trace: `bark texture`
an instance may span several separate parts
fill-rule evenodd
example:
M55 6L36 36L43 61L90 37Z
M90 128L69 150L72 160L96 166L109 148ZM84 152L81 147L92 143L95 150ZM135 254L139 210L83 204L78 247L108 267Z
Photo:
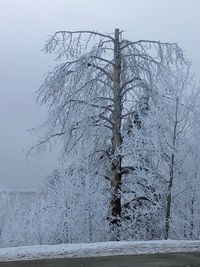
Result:
M121 202L121 178L122 180L121 167L122 159L120 155L116 155L116 150L120 147L122 143L121 128L122 107L121 94L121 83L120 79L121 67L120 44L120 39L119 41L120 34L119 29L115 29L114 53L114 64L113 81L114 87L113 91L114 101L113 120L114 124L112 138L112 153L114 157L112 161L112 179L111 183L112 187L111 208L111 218L110 222L113 227L112 228L116 231L115 234L116 235L115 239L120 241L121 221L121 213L122 209Z

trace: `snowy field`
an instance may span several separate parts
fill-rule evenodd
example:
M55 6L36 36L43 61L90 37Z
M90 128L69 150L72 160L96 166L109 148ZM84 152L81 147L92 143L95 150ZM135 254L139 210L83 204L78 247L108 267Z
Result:
M167 241L158 241L116 242L88 243L90 244L71 244L49 245L22 247L4 248L0 249L0 266L27 266L26 263L30 266L36 266L30 264L38 261L37 266L93 266L91 263L99 263L94 266L113 266L115 259L121 265L116 265L114 266L140 266L136 264L145 263L140 267L145 266L200 266L200 241L173 241L171 240ZM156 261L161 262L163 259L167 260L167 265L157 265ZM194 261L195 265L188 265L190 261ZM171 264L176 262L178 265L173 265L169 265L169 260ZM65 260L70 264L63 265ZM184 265L180 265L180 263L180 257ZM154 261L154 265L151 265L151 261ZM52 262L53 265L45 264ZM133 265L129 262L136 262ZM56 260L60 264L55 264ZM87 265L89 261L91 264ZM105 265L109 263L109 265Z

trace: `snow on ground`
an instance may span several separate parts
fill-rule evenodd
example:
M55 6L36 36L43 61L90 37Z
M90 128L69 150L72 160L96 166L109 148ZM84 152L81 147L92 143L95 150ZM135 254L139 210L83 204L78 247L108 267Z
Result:
M200 252L200 241L178 241L172 240L164 241L160 241L132 241L128 242L124 241L116 242L85 243L79 244L71 244L49 245L38 245L22 247L2 248L0 250L0 262L14 261L18 261L51 259L74 258L97 257L106 256L129 255L156 254L175 253Z

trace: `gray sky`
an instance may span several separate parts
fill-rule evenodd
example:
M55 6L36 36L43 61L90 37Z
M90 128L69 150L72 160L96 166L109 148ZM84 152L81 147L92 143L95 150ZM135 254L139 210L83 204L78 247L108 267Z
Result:
M39 180L47 175L57 166L56 153L47 152L42 155L35 155L27 160L23 150L29 148L37 139L25 130L36 126L45 119L45 109L37 107L34 102L34 93L40 85L48 68L52 63L49 58L41 52L46 39L57 30L74 30L87 29L105 32L111 32L117 27L125 31L126 38L134 40L141 39L151 39L174 42L178 42L192 62L197 77L200 77L200 32L199 28L200 22L200 0L194 0L73 0L0 0L0 122L1 128L0 137L0 187L7 189L31 189L36 187Z

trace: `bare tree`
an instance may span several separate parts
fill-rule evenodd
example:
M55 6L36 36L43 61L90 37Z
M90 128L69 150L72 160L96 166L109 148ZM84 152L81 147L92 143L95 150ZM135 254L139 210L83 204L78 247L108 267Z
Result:
M39 141L38 146L47 144L56 139L62 138L65 155L69 155L70 151L76 151L83 148L88 156L99 154L98 161L104 159L109 166L103 175L110 183L111 188L110 209L108 219L116 240L121 240L121 232L122 210L127 203L123 206L121 200L123 176L134 171L139 166L125 166L121 147L123 140L122 128L128 124L129 133L134 125L142 128L142 116L148 113L149 108L148 103L157 93L159 84L157 79L165 70L172 70L175 64L184 63L184 58L181 50L177 44L146 40L130 41L123 38L122 31L116 28L114 34L104 34L93 31L58 31L46 42L45 52L57 54L58 64L48 75L38 92L38 102L49 106L49 116L45 125L47 129L46 134ZM140 201L149 201L145 196L141 196Z
M177 66L170 72L165 71L161 78L162 80L162 90L163 94L160 103L163 112L160 127L160 135L162 154L167 166L167 174L168 178L166 180L167 184L166 203L166 211L165 234L165 239L169 239L170 227L172 219L173 192L174 191L175 193L178 183L183 183L183 163L184 165L191 149L187 138L190 136L193 126L192 120L199 93L199 92L194 83L192 75L190 73L190 65L186 66Z

